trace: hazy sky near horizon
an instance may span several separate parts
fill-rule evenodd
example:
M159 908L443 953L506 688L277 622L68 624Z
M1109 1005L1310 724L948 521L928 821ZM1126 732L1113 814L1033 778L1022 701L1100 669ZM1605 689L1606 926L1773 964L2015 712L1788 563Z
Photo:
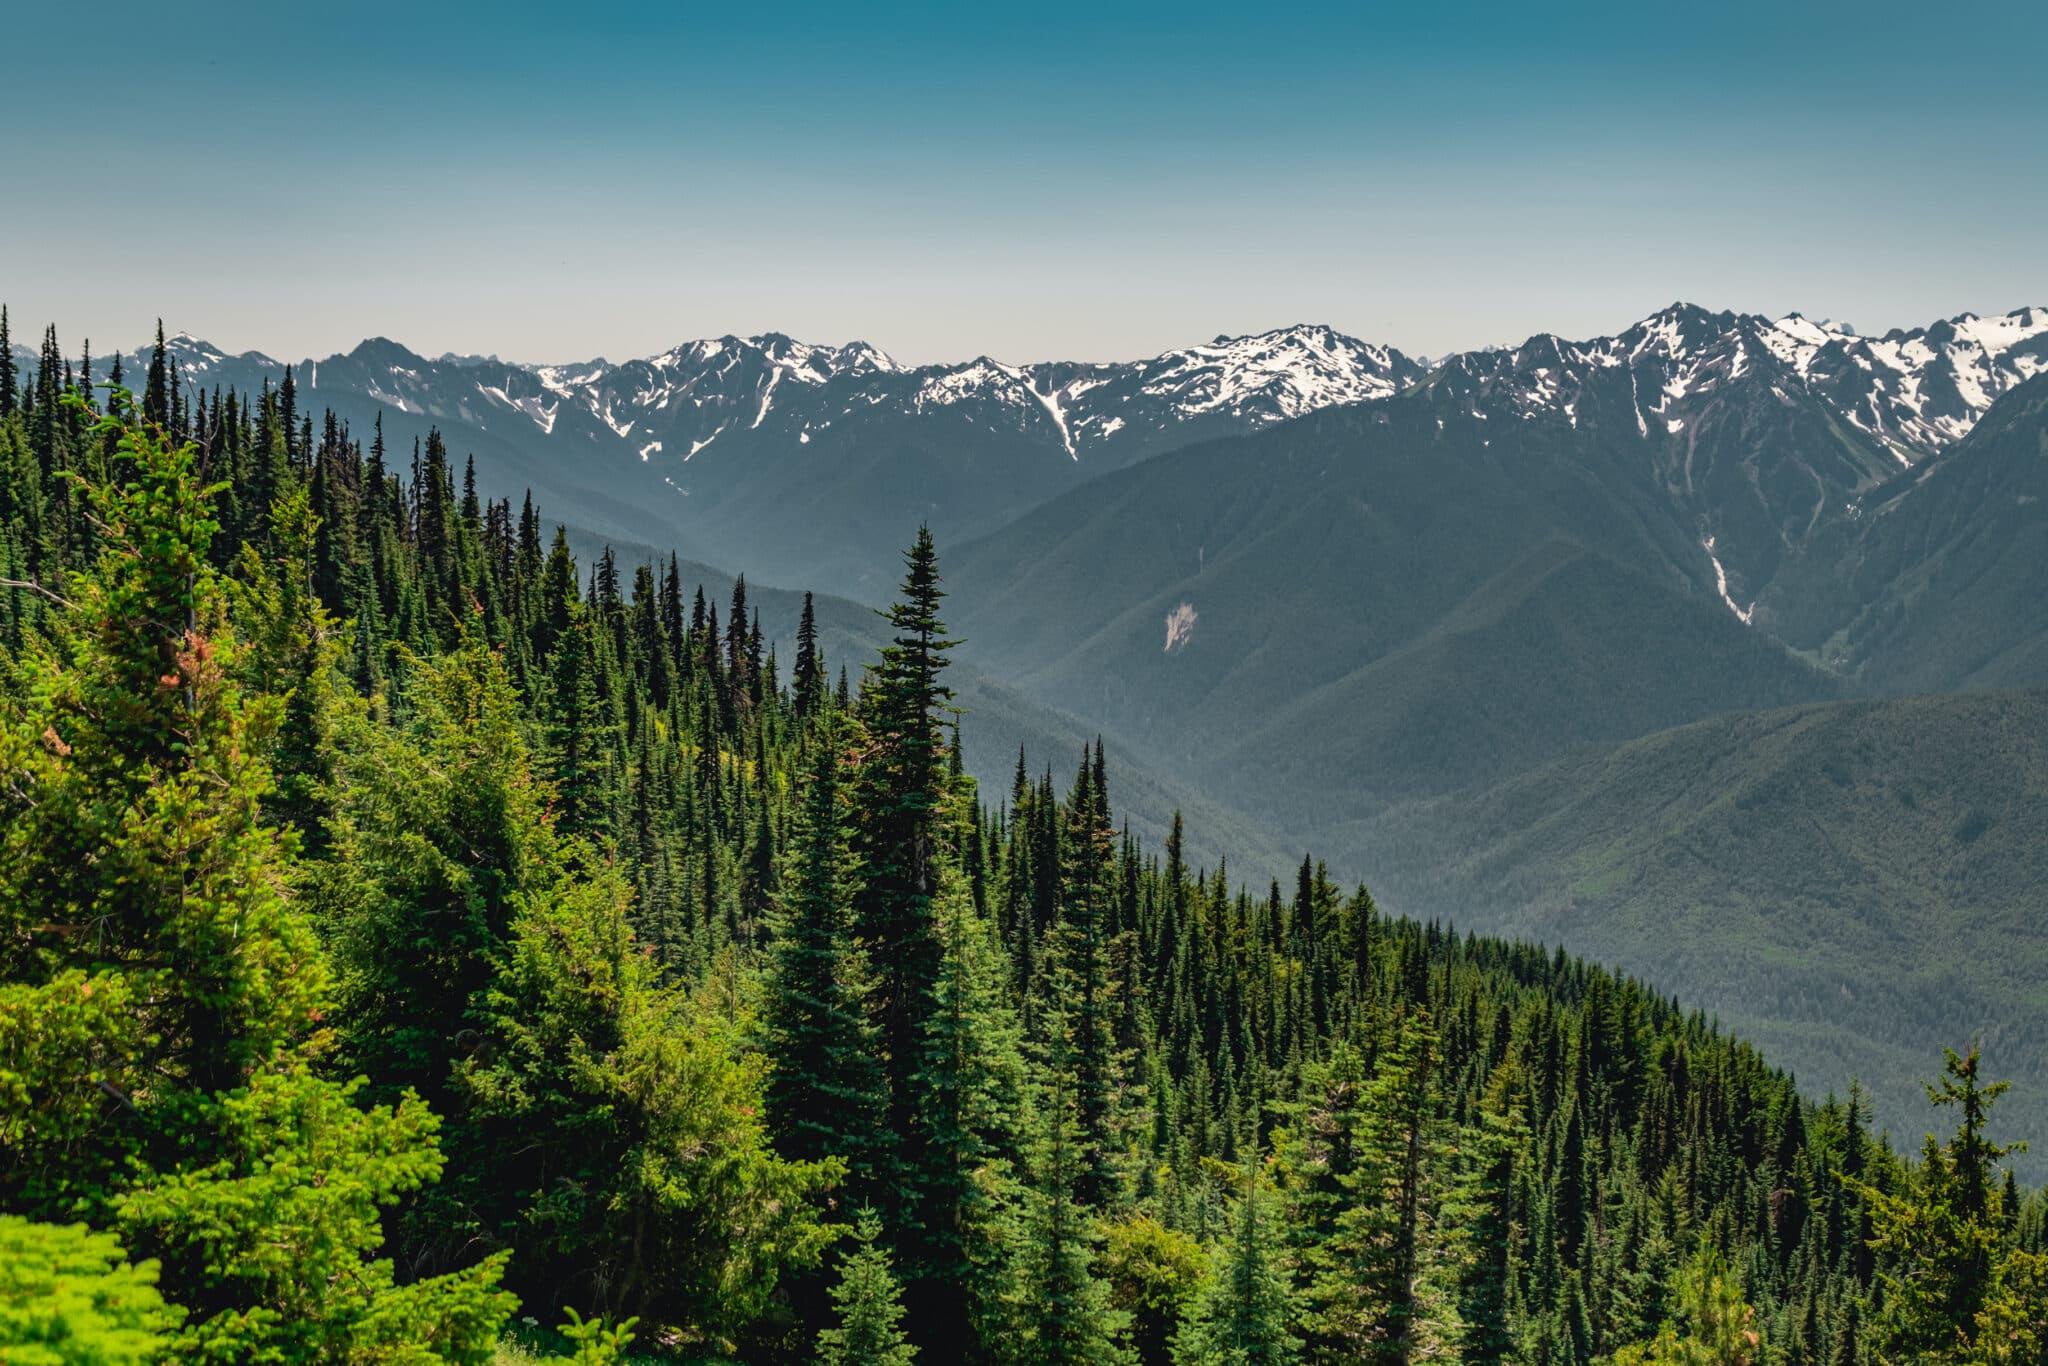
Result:
M1728 0L1722 4L1161 5L451 4L262 5L20 6L0 20L0 291L21 338L54 321L67 345L136 346L158 317L231 349L317 357L381 333L429 354L452 350L543 361L650 354L689 337L774 330L828 343L863 337L905 360L1127 358L1230 333L1310 320L1426 355L1553 332L1597 336L1680 298L1714 307L1835 317L1868 331L2048 302L2048 5Z

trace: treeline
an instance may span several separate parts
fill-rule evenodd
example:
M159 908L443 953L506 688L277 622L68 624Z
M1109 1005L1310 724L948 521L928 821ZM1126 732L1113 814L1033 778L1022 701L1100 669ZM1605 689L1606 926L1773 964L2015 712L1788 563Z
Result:
M532 507L485 501L431 435L397 471L382 440L299 412L294 389L198 397L159 346L132 410L68 366L50 333L34 378L0 369L0 807L0 1359L33 1342L64 1360L488 1361L568 1308L566 1351L772 1362L1463 1362L2039 1360L2048 1300L2039 1205L2001 1174L1972 1057L1950 1060L1958 1133L1908 1161L1867 1130L1860 1096L1812 1105L1752 1051L1638 984L1555 954L1392 918L1306 860L1292 886L1254 891L1185 864L1179 832L1148 852L1118 827L1100 745L1061 774L1019 766L995 803L961 769L935 548L919 537L877 661L830 681L807 607L787 681L739 584L721 616L669 566L580 568Z

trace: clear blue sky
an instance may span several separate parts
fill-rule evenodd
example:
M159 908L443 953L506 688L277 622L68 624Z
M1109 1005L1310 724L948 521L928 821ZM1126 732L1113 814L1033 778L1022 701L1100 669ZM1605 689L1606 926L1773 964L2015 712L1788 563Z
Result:
M55 320L68 343L135 345L156 315L226 346L299 358L384 333L424 351L489 351L532 361L648 353L690 336L777 329L822 342L863 337L909 360L1125 356L1305 319L1424 353L1520 339L1538 329L1597 335L1672 301L1840 318L1868 330L2048 301L2048 6L2027 2L1369 6L686 4L260 4L13 6L0 21L0 292L25 330Z

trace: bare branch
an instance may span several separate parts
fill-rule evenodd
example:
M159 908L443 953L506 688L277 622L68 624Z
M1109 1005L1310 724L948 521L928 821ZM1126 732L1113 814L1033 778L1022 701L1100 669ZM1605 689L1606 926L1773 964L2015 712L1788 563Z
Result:
M31 580L18 580L0 577L0 588L22 589L34 592L67 610L76 610L75 605L57 593Z

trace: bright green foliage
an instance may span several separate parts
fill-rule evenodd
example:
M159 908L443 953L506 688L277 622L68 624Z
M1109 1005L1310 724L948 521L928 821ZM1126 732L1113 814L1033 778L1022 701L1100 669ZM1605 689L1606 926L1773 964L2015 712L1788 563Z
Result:
M1291 1331L1296 1312L1290 1281L1280 1265L1280 1242L1271 1226L1272 1215L1266 1199L1254 1185L1240 1203L1234 1236L1221 1255L1173 1345L1174 1366L1291 1366L1300 1359L1301 1342Z
M407 669L401 725L380 725L358 708L341 725L341 794L327 832L333 856L315 869L312 891L338 962L347 1059L373 1079L381 1097L408 1086L448 1109L451 1061L472 1023L471 1014L522 899L547 883L558 852L544 813L545 792L533 779L514 689L498 661L478 643Z
M119 1145L106 1131L105 1101L123 1094L152 1038L134 1027L133 997L138 985L130 973L69 967L57 971L44 981L0 983L0 1146L26 1166L15 1168L7 1199L11 1205L61 1212L104 1192L93 1181L109 1181ZM104 1166L92 1173L75 1171L72 1164L85 1162L90 1154Z
M1111 1284L1113 1305L1131 1316L1131 1338L1144 1366L1165 1366L1176 1326L1201 1285L1206 1263L1200 1242L1185 1231L1166 1227L1150 1214L1132 1213L1108 1225L1102 1259L1102 1275Z
M729 1334L759 1314L783 1269L814 1266L828 1240L814 1200L844 1164L820 1150L814 1162L786 1163L768 1148L761 1112L766 1063L738 1046L739 1029L663 982L629 921L633 892L617 866L555 831L528 753L511 683L496 655L474 644L412 666L402 730L359 719L350 731L323 902L344 962L354 1058L374 1076L421 1087L458 1115L447 1136L456 1170L405 1219L414 1260L445 1265L468 1241L515 1250L510 1283L535 1297L573 1293L608 1313L647 1312L700 1332Z
M82 1225L62 1226L33 1223L15 1216L0 1214L0 1360L12 1366L139 1366L162 1359L181 1313L165 1303L156 1288L157 1268L153 1263L129 1265L113 1235L94 1232Z
M888 1253L877 1241L881 1231L879 1216L871 1209L861 1210L856 1228L856 1246L842 1259L840 1279L831 1294L837 1315L836 1325L819 1333L819 1366L907 1366L918 1353L900 1326L905 1311Z
M1764 1344L1755 1323L1756 1314L1718 1254L1710 1249L1687 1262L1677 1276L1674 1291L1676 1316L1651 1343L1627 1347L1614 1355L1614 1366L1748 1366L1764 1358Z
M354 1102L355 1085L335 1086L298 1067L259 1072L246 1089L223 1096L210 1120L218 1134L215 1160L144 1180L118 1201L121 1224L137 1242L158 1249L173 1284L205 1287L204 1304L223 1306L186 1324L180 1353L194 1360L233 1362L271 1358L291 1362L382 1360L487 1362L516 1299L497 1287L503 1256L439 1277L397 1285L390 1261L363 1262L383 1241L379 1212L395 1198L439 1177L443 1163L434 1143L437 1120L413 1097L390 1109L361 1110Z
M516 1248L523 1275L540 1284L585 1284L613 1312L645 1307L670 1322L728 1334L761 1313L783 1270L815 1267L833 1235L818 1219L817 1198L844 1170L836 1157L817 1163L789 1163L770 1149L761 1113L767 1064L737 1046L745 1025L724 1020L714 1003L651 988L646 961L627 932L619 880L595 875L533 899L514 924L508 962L488 992L479 1021L489 1045L460 1073L478 1145L470 1173L488 1234Z
M0 899L8 909L5 1015L0 1025L9 1203L34 1209L103 1210L118 1218L133 1246L159 1254L165 1289L189 1311L178 1351L201 1360L342 1360L401 1347L408 1361L483 1361L513 1300L495 1288L500 1265L489 1261L445 1278L397 1286L391 1263L370 1260L383 1240L378 1207L439 1174L433 1120L416 1105L360 1110L352 1091L313 1070L329 1039L316 1028L327 1005L327 968L308 925L283 895L293 847L263 815L271 784L263 756L279 710L271 699L245 700L235 676L241 653L225 623L223 591L205 556L215 528L192 470L195 454L146 427L109 421L96 434L113 443L129 482L92 490L102 535L96 573L74 577L65 651L36 650L27 661L25 703L9 715L0 748L10 807L0 845Z
M613 1366L624 1359L624 1352L634 1339L634 1328L638 1320L630 1318L612 1327L601 1318L585 1319L571 1306L565 1310L566 1320L558 1329L576 1348L574 1355L563 1360L576 1366Z
M1874 1348L1886 1359L1965 1359L1974 1344L1978 1321L1998 1275L2007 1230L1994 1165L2012 1148L1991 1142L1984 1134L1989 1111L2008 1083L1978 1084L1980 1057L1974 1047L1962 1056L1949 1049L1945 1077L1928 1091L1934 1104L1958 1109L1958 1128L1945 1145L1929 1134L1921 1163L1905 1189L1895 1192L1864 1188L1871 1205L1871 1246L1887 1256L1880 1274L1884 1310L1870 1325Z
M262 756L279 711L270 700L245 701L229 675L237 657L218 580L204 560L214 526L193 473L194 452L173 448L140 427L110 427L134 482L92 492L104 539L96 573L74 577L64 648L32 648L24 660L20 705L8 707L0 743L0 929L0 967L8 984L1 1069L35 1105L8 1113L20 1157L0 1175L0 1194L38 1210L90 1209L157 1140L184 1149L185 1105L226 1088L312 1032L328 978L308 925L288 908L282 886L288 852L260 809L270 784Z
M2036 1366L2048 1358L2048 1256L2016 1249L2002 1263L1984 1305L1976 1317L1972 1348L1966 1359L1984 1366Z

